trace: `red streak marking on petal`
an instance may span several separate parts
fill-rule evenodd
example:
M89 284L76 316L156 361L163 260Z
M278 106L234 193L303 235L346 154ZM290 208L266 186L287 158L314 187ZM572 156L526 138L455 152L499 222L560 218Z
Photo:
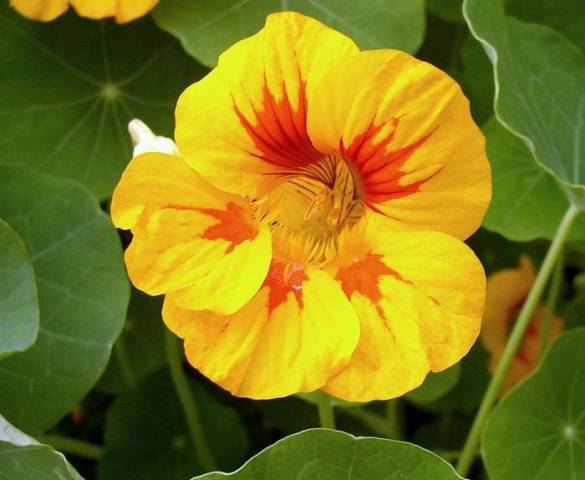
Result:
M277 101L269 90L265 79L263 91L262 109L255 112L255 120L248 120L234 101L233 108L241 124L253 141L256 148L260 152L257 156L265 162L282 169L292 172L296 172L305 167L320 161L323 155L313 147L307 132L306 125L306 107L307 101L304 82L300 82L299 97L299 104L296 109L292 105L283 86L282 98Z
M221 209L197 209L201 212L218 220L217 223L209 227L203 232L202 237L209 240L215 240L222 239L231 243L226 249L226 253L230 253L240 244L247 240L253 240L258 235L258 229L250 223L245 211L242 207L233 202L228 202L225 210Z
M385 276L392 276L397 279L409 283L402 278L400 274L386 265L381 260L382 256L377 254L370 254L365 257L339 269L337 273L336 278L341 284L343 290L347 297L351 299L351 297L356 291L366 297L376 304L381 300L382 296L379 285L380 277Z
M407 172L403 171L404 165L412 156L433 134L433 130L424 135L414 142L401 148L393 150L387 150L394 137L399 123L399 118L390 120L391 130L381 141L374 143L374 139L388 123L375 127L371 124L366 131L356 137L349 146L345 147L341 140L339 147L341 153L348 162L355 166L361 177L367 204L376 211L377 209L375 205L390 200L407 196L418 191L422 185L432 177L426 178L408 185L400 185L400 180Z
M308 277L302 264L298 263L291 263L281 260L273 259L266 278L262 287L266 287L269 289L268 306L269 314L279 306L287 301L289 292L293 294L300 310L304 306L302 293L303 283Z

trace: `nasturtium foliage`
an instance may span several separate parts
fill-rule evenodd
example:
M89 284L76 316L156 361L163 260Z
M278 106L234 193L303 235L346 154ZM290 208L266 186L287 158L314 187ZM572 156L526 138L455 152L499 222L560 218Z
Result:
M558 31L567 37L571 41L581 48L585 50L585 3L581 0L563 0L562 4L559 4L558 0L508 0L506 4L506 9L511 15L516 16L525 22L535 23L546 25Z
M484 226L512 240L525 241L540 238L552 239L564 214L569 206L569 201L559 182L549 173L535 163L532 155L524 143L493 118L482 128L486 137L488 157L492 168L493 180L493 188L492 201L484 221ZM576 240L585 238L585 217L582 213L571 231L571 239Z
M425 20L423 0L387 0L383 2L374 2L363 0L348 2L344 0L269 0L261 2L253 0L234 1L230 0L218 0L211 2L204 0L161 0L153 15L159 26L177 37L187 51L205 65L214 66L220 53L237 41L258 31L264 24L266 17L269 13L284 10L297 11L313 17L350 36L362 49L385 48L390 47L412 52L417 50L423 40Z
M23 351L30 347L36 339L39 326L39 312L36 285L32 265L27 251L21 240L9 225L0 219L0 355L0 359L13 353Z
M4 2L0 6L0 56L3 60L0 76L0 128L2 132L2 148L0 152L0 163L20 163L54 174L71 178L81 182L100 198L108 197L131 155L131 145L126 126L131 118L138 117L145 121L159 134L172 136L174 104L180 92L206 71L185 54L176 40L157 29L147 17L124 26L117 26L111 20L97 22L80 18L72 12L48 24L24 20Z
M164 344L164 325L161 317L162 297L151 297L133 288L127 317L123 331L114 345L112 357L102 377L96 387L101 391L111 393L119 393L137 386L140 381L163 366L167 363Z
M370 437L356 437L343 432L325 429L311 429L290 436L270 446L255 456L238 470L230 474L218 473L208 473L192 480L214 480L222 478L229 478L233 480L297 480L301 478L331 480L342 478L349 480L367 480L385 478L396 478L412 480L453 480L462 478L455 473L453 467L436 455L410 443Z
M63 455L49 446L40 444L35 440L17 429L9 423L0 415L0 478L4 479L33 480L82 480L82 478L68 462Z
M125 316L129 293L128 283L123 265L119 239L107 216L87 190L74 182L16 166L0 166L0 215L19 236L29 252L35 274L40 310L40 327L36 343L27 351L14 354L0 361L0 411L19 428L34 435L52 426L90 390L102 373L108 361L112 344L121 330Z
M185 417L167 370L165 369L150 376L134 390L121 394L108 413L105 435L105 455L99 466L99 478L106 480L121 480L130 478L176 480L184 480L204 470L197 460L196 447L191 439ZM190 381L191 387L212 454L220 467L227 469L234 468L241 463L248 451L248 440L240 419L231 407L222 403L195 382Z
M585 470L585 329L574 329L558 338L548 352L537 370L506 397L492 413L485 428L483 440L483 457L491 480L579 479Z
M524 139L540 165L555 176L580 196L585 192L585 163L583 159L585 140L585 55L560 34L548 27L525 23L505 14L502 0L465 0L464 13L473 35L482 42L494 67L497 90L495 109L498 120L515 134Z
M494 96L495 92L493 79L492 66L484 50L474 37L468 34L461 48L461 64L462 72L461 85L466 95L470 101L470 108L475 121L481 126L493 116L493 112Z
M426 378L422 385L416 389L406 394L406 398L413 403L418 404L425 404L436 401L445 395L454 388L459 380L461 368L459 363L441 372L435 373L430 373Z

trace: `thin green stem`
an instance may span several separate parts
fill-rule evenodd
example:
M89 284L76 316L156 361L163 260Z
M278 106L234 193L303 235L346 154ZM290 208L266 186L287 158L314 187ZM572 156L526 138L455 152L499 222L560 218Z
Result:
M40 442L51 446L62 453L69 454L92 460L98 460L103 456L104 450L102 446L93 444L85 441L55 434L48 434L40 437Z
M562 284L564 271L564 260L563 251L561 248L553 274L551 279L543 322L540 341L540 354L542 357L548 346L552 328L552 323L556 309Z
M318 398L318 409L319 419L321 427L325 428L336 429L335 418L333 408L331 401L331 399L327 394L321 393Z
M199 411L183 369L183 358L181 345L179 339L173 335L170 331L165 330L165 340L167 356L171 375L174 385L186 418L192 440L199 462L204 469L208 471L216 470L216 463L210 449L206 438L204 432Z
M391 438L399 440L403 437L402 412L402 406L400 398L395 398L386 402L386 417L390 439Z
M457 470L461 476L465 477L469 471L476 453L482 431L486 421L494 405L509 367L518 349L547 282L550 276L573 223L579 211L575 206L571 205L563 217L529 294L515 323L499 363L484 395L478 412L466 441L457 465Z
M350 406L346 407L340 407L344 414L352 417L358 420L366 426L370 430L379 436L387 438L393 438L393 429L390 428L385 417L359 406Z
M130 360L123 336L120 336L116 342L114 346L114 350L118 361L122 375L130 387L133 388L137 385L136 376Z

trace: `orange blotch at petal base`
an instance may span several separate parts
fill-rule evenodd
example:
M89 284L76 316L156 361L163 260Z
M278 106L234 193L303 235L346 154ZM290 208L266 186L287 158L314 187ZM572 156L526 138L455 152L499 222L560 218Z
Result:
M312 19L290 11L270 15L262 31L235 44L221 55L216 68L181 94L176 110L176 142L180 156L136 157L122 178L112 201L113 222L135 234L126 259L133 282L150 293L166 294L164 322L185 340L188 361L213 381L237 395L263 399L318 389L349 400L364 401L397 397L420 384L428 372L445 369L463 357L478 336L486 278L474 254L461 242L480 225L491 194L490 173L482 134L470 117L468 104L456 83L436 68L396 50L359 51L352 40Z
M247 240L252 240L258 235L258 229L247 221L248 217L241 206L233 202L229 202L224 209L218 209L208 208L199 210L203 213L218 220L218 222L206 229L202 234L202 238L210 240L215 240L222 239L227 241L231 244L226 248L226 253L230 253L239 245Z

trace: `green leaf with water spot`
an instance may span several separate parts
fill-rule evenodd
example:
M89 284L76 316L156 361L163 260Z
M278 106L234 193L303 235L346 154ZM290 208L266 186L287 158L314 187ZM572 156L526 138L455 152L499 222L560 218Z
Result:
M523 142L504 127L495 119L491 119L483 128L487 143L487 151L493 173L493 194L491 203L484 221L485 227L515 241L524 241L540 238L552 239L569 205L569 201L559 182L550 174L535 163L531 153ZM585 216L581 213L571 231L571 240L585 240Z
M505 15L502 0L465 0L463 13L474 36L483 44L494 67L497 92L495 110L498 120L510 130L525 141L540 166L555 176L571 190L572 194L580 197L585 194L585 55L561 35L548 27L526 23Z
M105 434L105 454L99 465L98 478L105 480L124 480L137 477L142 480L184 480L196 473L204 471L197 459L196 448L191 439L183 411L168 372L164 369L147 378L135 389L120 395L108 413ZM231 407L221 402L193 380L189 379L193 395L210 448L217 463L223 468L235 468L244 459L249 447L243 424Z
M489 417L483 434L482 451L490 480L534 480L557 479L577 480L585 476L585 329L579 328L564 334L554 343L536 371L502 400Z
M8 224L0 219L0 359L16 352L24 351L32 345L37 337L39 325L39 312L36 285L33 270L28 253L20 238Z
M20 163L51 173L68 177L81 182L100 198L108 197L132 153L126 126L131 117L140 117L161 135L172 136L174 106L181 91L206 71L183 52L178 42L155 27L149 17L118 27L111 21L95 21L80 18L72 12L48 24L29 21L21 17L4 2L0 6L0 56L2 63L0 74L0 127L2 134L0 141L0 163Z
M238 470L230 474L222 473L210 473L197 477L192 480L213 480L225 478L236 480L295 480L304 479L337 480L341 478L349 480L367 480L387 478L394 478L404 480L455 480L460 478L449 464L436 455L415 445L404 442L368 437L356 437L340 431L324 429L311 429L292 435L270 446L255 456Z
M387 0L383 2L332 0L267 0L260 2L253 0L218 0L211 2L204 0L162 0L154 11L154 17L159 26L179 39L187 52L206 65L214 66L220 53L236 42L255 33L262 28L269 13L286 10L297 11L315 18L351 37L362 49L385 48L391 47L411 52L416 51L422 42L425 22L423 0Z
M37 341L30 349L0 360L0 410L11 423L30 434L41 433L53 425L82 399L99 378L107 364L113 342L120 333L125 317L129 294L129 288L123 264L119 238L109 219L86 189L71 181L32 171L24 167L0 165L0 215L19 236L29 252L35 273L40 309L40 327Z

